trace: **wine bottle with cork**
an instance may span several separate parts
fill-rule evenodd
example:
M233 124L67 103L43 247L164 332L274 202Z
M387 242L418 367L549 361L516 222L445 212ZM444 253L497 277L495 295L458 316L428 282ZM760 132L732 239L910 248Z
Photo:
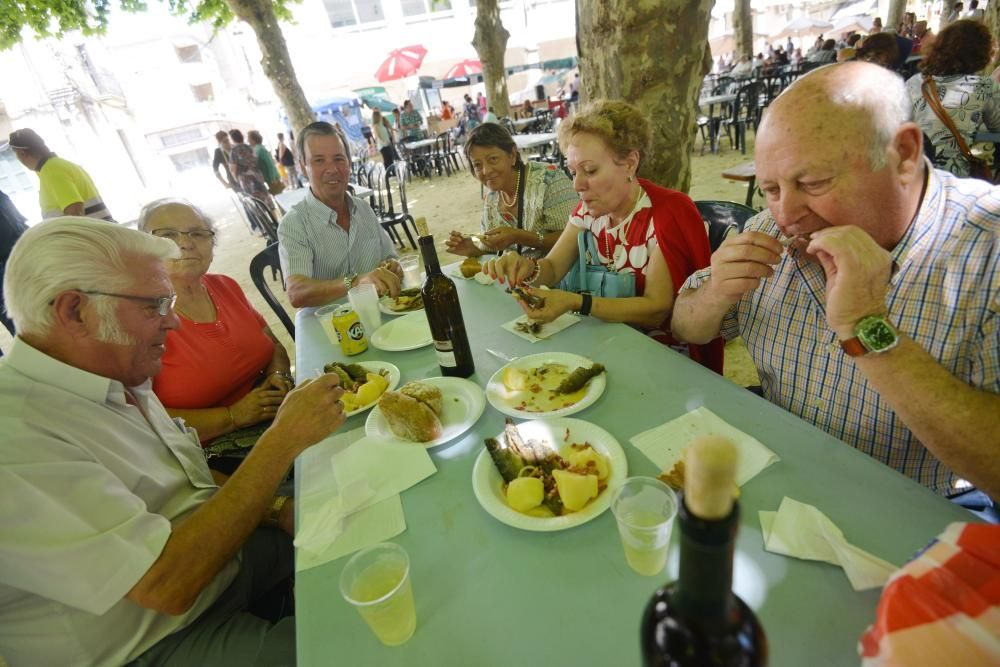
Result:
M648 666L753 667L767 665L767 645L765 633L754 613L732 590L733 559L739 520L739 507L734 494L738 451L731 442L718 436L709 436L696 441L687 449L685 481L678 513L680 533L680 578L656 591L647 605L642 618L640 634L643 663Z
M426 277L421 290L425 313L429 324L438 361L443 375L467 378L473 374L475 370L473 357L470 348L455 284L442 272L432 236L426 235L419 238L418 242L425 266Z

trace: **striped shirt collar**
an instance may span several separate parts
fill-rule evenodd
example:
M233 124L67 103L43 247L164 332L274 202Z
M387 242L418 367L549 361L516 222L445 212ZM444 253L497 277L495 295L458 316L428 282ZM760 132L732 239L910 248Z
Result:
M303 201L304 203L307 218L325 222L330 225L337 225L338 215L336 211L324 203L315 196L310 187L307 191L306 195ZM354 219L357 209L355 199L349 192L345 192L345 201L351 218Z

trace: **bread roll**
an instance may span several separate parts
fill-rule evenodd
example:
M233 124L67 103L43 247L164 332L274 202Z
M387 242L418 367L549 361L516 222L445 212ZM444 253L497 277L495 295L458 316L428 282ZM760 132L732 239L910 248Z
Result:
M398 437L415 442L429 442L434 440L442 434L442 425L438 417L428 405L419 400L401 392L386 391L379 401L379 408L393 433Z
M463 276L467 278L470 278L481 272L482 267L478 259L474 257L467 257L462 263L459 268Z
M416 381L411 381L400 387L398 391L404 394L424 403L439 417L442 415L443 405L443 399L441 391L436 386Z

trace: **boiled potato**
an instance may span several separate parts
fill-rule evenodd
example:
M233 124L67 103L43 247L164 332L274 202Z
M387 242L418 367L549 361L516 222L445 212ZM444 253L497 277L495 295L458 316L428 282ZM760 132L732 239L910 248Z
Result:
M387 384L383 385L381 381L372 379L374 374L368 373L368 381L357 390L357 398L359 405L363 406L368 405L376 401L385 391Z
M511 481L508 485L506 494L508 504L515 510L519 512L526 512L540 505L544 497L544 486L541 478L531 477L521 477Z
M561 470L553 470L552 474L564 506L567 510L574 511L582 509L590 500L598 495L598 477L594 475L581 475Z
M593 461L596 467L598 479L603 480L607 479L609 472L609 465L607 459L589 446L583 449L579 449L569 448L564 457L572 466L586 466L589 461Z
M380 394L388 388L389 383L387 378L381 374L370 372L366 374L367 382L372 383L380 387Z
M523 390L527 388L529 381L528 373L512 366L507 366L504 370L502 377L503 384L509 390L514 391Z
M344 392L341 398L342 404L343 402L345 412L349 412L357 409L360 405L358 401L358 396L353 392Z

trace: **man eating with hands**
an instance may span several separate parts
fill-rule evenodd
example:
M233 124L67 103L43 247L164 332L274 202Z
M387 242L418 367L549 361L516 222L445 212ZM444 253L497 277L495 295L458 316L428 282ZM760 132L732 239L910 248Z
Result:
M683 285L675 305L671 329L677 338L694 344L742 335L757 366L766 398L928 487L967 506L990 510L1000 491L1000 192L985 181L958 178L930 166L923 156L921 131L910 119L903 82L890 72L867 63L847 63L818 70L793 83L771 106L757 133L756 171L769 208L749 221L743 233L726 241L712 256L711 267L695 273Z

